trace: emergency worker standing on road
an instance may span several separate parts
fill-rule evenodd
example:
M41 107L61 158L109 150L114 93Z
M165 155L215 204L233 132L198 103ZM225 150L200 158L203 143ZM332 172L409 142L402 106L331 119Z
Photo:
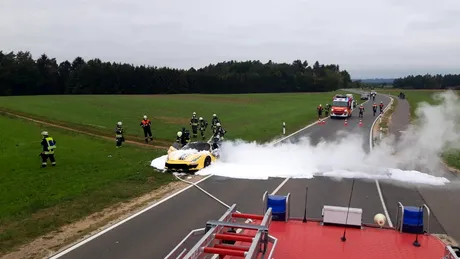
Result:
M380 114L384 113L383 112L384 105L382 101L381 102L379 106L380 108Z
M375 116L377 111L377 105L375 102L373 105L373 116Z
M148 142L149 137L152 142L153 140L153 138L151 130L151 121L146 117L148 116L144 115L143 119L140 124L140 125L143 129L145 138L145 142L148 143Z
M214 134L217 126L215 125L218 123L220 123L220 119L218 118L216 114L213 114L213 119L212 117L211 125L213 132Z
M322 114L323 108L321 104L319 104L318 108L317 106L318 118L321 119L322 118Z
M115 130L116 136L115 134L116 140L116 148L122 147L121 146L124 141L125 143L124 135L123 137L124 131L124 130L122 126L122 122L118 122L116 127Z
M193 137L193 138L197 138L197 137L199 122L198 118L196 116L196 112L193 112L192 117L190 121L190 126L192 127Z
M199 120L199 129L201 134L202 140L205 140L205 132L207 128L208 124L206 120L203 119L203 117L200 117Z
M52 167L56 165L56 159L55 161L54 151L56 148L56 142L53 138L49 136L48 132L44 131L40 134L43 136L41 143L43 149L40 155L42 159L42 168L45 168L47 165L47 160L50 159Z
M365 110L363 104L361 104L359 108L359 117L362 118L363 118L363 113Z
M185 143L189 143L190 141L190 134L189 130L187 130L184 126L181 131L182 131L182 136L184 139Z
M325 117L329 117L330 107L330 105L328 104L326 104L325 111Z

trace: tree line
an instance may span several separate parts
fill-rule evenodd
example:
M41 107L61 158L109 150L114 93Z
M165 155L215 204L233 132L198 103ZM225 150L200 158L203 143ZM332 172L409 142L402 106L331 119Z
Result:
M350 75L346 70L340 70L339 65L332 64L328 65L320 64L317 60L311 67L307 61L296 60L289 64L269 61L265 64L259 61L228 61L209 65L199 69L191 68L186 70L166 67L138 66L124 63L104 62L99 59L86 60L77 56L72 62L64 61L58 64L55 58L50 58L45 54L34 60L30 52L4 53L0 50L0 95L39 95L62 94L168 94L191 93L215 94L260 93L297 92L323 92L352 87Z
M427 74L425 75L417 75L415 76L411 75L406 77L400 78L394 80L393 85L395 88L412 89L437 89L460 88L460 74L432 75Z

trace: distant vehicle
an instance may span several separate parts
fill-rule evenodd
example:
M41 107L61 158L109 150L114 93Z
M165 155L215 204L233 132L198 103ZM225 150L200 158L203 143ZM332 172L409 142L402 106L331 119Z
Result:
M375 96L377 93L374 89L373 92L372 90L370 94Z
M217 142L212 144L205 142L193 142L186 145L181 148L174 144L169 148L168 153L167 160L165 164L165 168L169 171L177 171L193 173L208 166L213 162L219 157L219 146Z
M356 107L356 103L353 98L353 95L349 94L345 95L343 95L338 94L334 96L332 103L330 115L331 118L339 117L346 118L351 117L354 107Z
M364 100L369 100L369 96L370 97L369 93L363 93L362 95L361 93L361 98L359 99Z

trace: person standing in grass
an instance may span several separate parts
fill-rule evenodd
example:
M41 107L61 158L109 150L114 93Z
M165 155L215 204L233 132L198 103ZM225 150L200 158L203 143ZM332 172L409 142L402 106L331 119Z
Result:
M48 131L44 131L40 134L43 136L41 143L43 149L40 155L42 159L42 166L44 169L47 165L47 160L50 159L52 167L56 165L56 159L55 161L54 151L56 148L56 144L55 140L51 137L49 137Z
M198 118L196 116L196 112L193 112L192 117L190 121L190 125L192 128L193 138L197 138L199 122Z
M199 128L203 142L205 139L205 132L207 128L208 124L206 120L203 119L203 117L200 117L199 120Z
M115 131L116 135L116 148L122 147L121 146L122 144L125 140L123 134L124 134L124 130L122 126L122 122L118 122Z
M151 122L145 114L143 118L143 119L140 124L140 125L143 129L145 138L145 142L148 143L148 142L149 137L152 142L153 140L153 138L151 130Z
M220 120L215 113L214 115L213 113L213 117L211 122L211 126L213 130L213 133L215 133L217 126L216 127L217 123L220 123Z

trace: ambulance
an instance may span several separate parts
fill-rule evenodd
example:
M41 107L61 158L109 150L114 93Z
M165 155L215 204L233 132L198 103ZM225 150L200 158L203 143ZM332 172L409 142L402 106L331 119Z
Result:
M352 116L352 113L355 107L356 107L356 103L354 99L352 94L348 94L344 95L342 94L338 94L333 97L332 105L331 106L330 117L333 118L348 118Z

